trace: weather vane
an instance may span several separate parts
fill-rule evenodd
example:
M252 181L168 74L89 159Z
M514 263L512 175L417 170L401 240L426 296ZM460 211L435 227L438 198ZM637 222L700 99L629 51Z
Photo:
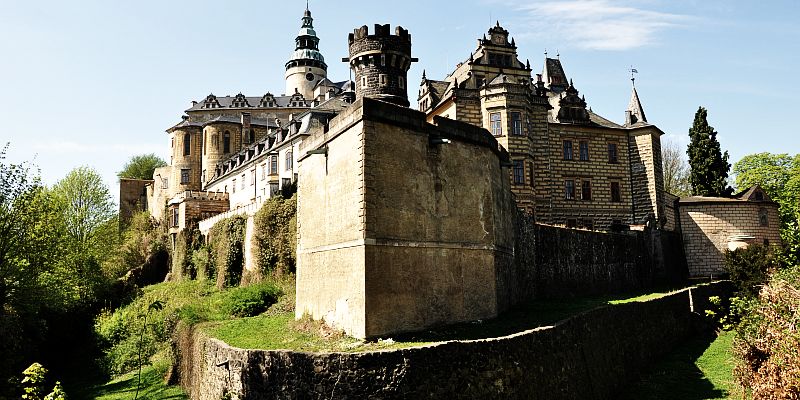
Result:
M635 86L635 75L633 75L639 73L637 72L639 71L632 66L631 67L629 70L630 74L631 72L631 77L632 85Z

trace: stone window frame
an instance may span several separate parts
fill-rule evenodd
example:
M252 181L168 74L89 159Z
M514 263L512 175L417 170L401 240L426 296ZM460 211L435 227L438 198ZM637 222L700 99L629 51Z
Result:
M759 222L760 226L765 227L769 226L769 224L768 211L764 208L760 208L758 214Z
M255 168L250 171L250 186L254 186L256 182L256 170Z
M576 200L575 179L566 179L564 180L565 196L565 200Z
M266 178L268 174L267 162L263 162L261 166L262 168L261 180L266 180Z
M500 112L490 112L489 114L490 130L493 136L503 136L502 129L502 117Z
M293 154L292 150L288 150L285 154L285 171L291 171L293 168Z
M619 181L613 181L611 182L610 183L610 192L611 202L621 202L622 200L621 189L621 185Z
M231 137L230 132L226 130L223 135L223 154L227 154L231 152Z
M176 206L172 207L172 226L174 227L178 227L180 223L180 219L179 206Z
M269 173L270 175L274 175L279 173L278 160L278 155L270 155L270 160Z
M513 178L512 182L516 185L517 184L525 184L525 169L523 160L512 160L513 166L512 165Z
M189 184L191 179L191 170L189 169L181 169L180 174L180 183L183 185Z
M246 186L246 174L242 174L241 177L241 189L244 190Z
M589 179L582 179L581 182L581 200L584 201L591 201L592 199L592 189L591 180Z
M579 140L579 160L582 161L589 161L589 141L587 140Z
M618 159L618 151L619 145L615 142L609 142L608 144L607 142L608 162L610 164L615 164L619 162Z
M191 154L191 134L189 133L185 133L183 139L183 156L190 156Z
M563 160L567 161L571 161L574 160L573 140L569 139L565 139L563 140L562 141L562 150Z
M523 128L522 121L522 113L518 111L510 111L511 135L521 136L525 135Z

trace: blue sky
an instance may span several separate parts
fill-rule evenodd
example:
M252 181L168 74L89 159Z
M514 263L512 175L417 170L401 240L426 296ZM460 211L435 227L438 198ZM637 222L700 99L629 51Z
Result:
M636 83L648 120L667 133L666 139L685 145L695 109L702 104L709 109L709 122L717 129L722 146L730 152L732 162L747 154L764 151L798 153L800 129L794 113L800 78L800 1L653 0L629 1L605 0L532 1L528 0L463 0L456 3L409 0L400 2L311 0L311 9L332 80L348 79L348 71L341 58L347 55L346 35L358 26L382 23L400 24L413 34L413 54L421 60L409 72L409 82L418 82L424 68L431 79L441 79L475 48L477 39L498 19L516 41L522 59L529 58L535 71L541 70L544 54L559 54L566 71L595 112L621 123L630 95L629 67L639 70ZM284 66L298 31L305 1L237 1L11 1L0 1L0 144L11 141L10 161L32 161L39 166L45 182L51 185L76 166L90 165L102 173L113 194L118 191L115 174L132 155L153 152L168 160L168 138L164 130L179 121L183 110L212 92L217 95L282 93ZM412 100L416 98L416 85L410 85Z

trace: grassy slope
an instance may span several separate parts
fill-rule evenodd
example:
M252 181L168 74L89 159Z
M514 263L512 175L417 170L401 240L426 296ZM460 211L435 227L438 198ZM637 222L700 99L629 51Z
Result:
M126 400L135 398L138 380L136 370L118 377L104 384L88 385L80 389L66 392L70 399ZM164 382L164 378L168 365L164 361L153 365L146 366L142 369L140 390L138 394L138 399L189 399L179 386L167 386Z
M694 400L739 398L740 393L732 378L733 359L730 351L734 333L724 332L716 337L701 337L695 338L684 344L646 371L641 380L630 387L628 391L621 396L622 399L668 399Z
M321 325L312 323L294 323L293 313L287 310L276 313L268 313L254 317L215 322L203 325L203 329L211 335L235 347L251 349L287 349L307 351L340 351L351 352L393 348L411 347L449 340L469 340L504 336L543 326L551 325L572 315L598 307L622 302L647 300L664 295L666 290L655 293L641 293L612 296L558 300L537 301L522 305L506 312L499 318L489 320L443 326L426 331L393 336L391 341L364 342L327 331Z

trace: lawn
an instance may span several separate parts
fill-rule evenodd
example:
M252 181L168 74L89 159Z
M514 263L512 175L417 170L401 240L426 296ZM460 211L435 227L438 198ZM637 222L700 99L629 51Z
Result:
M730 351L734 333L730 332L723 332L718 336L696 337L681 345L663 359L649 368L644 374L641 379L620 395L620 399L655 399L664 400L675 399L688 400L741 398L741 393L732 378L733 357Z
M106 383L93 385L89 384L83 386L79 389L75 388L67 392L70 399L124 400L130 400L136 397L138 379L137 372L133 371L118 377ZM188 399L188 397L179 386L169 386L165 384L164 377L169 366L166 361L161 361L154 364L143 367L141 377L141 384L137 399Z

